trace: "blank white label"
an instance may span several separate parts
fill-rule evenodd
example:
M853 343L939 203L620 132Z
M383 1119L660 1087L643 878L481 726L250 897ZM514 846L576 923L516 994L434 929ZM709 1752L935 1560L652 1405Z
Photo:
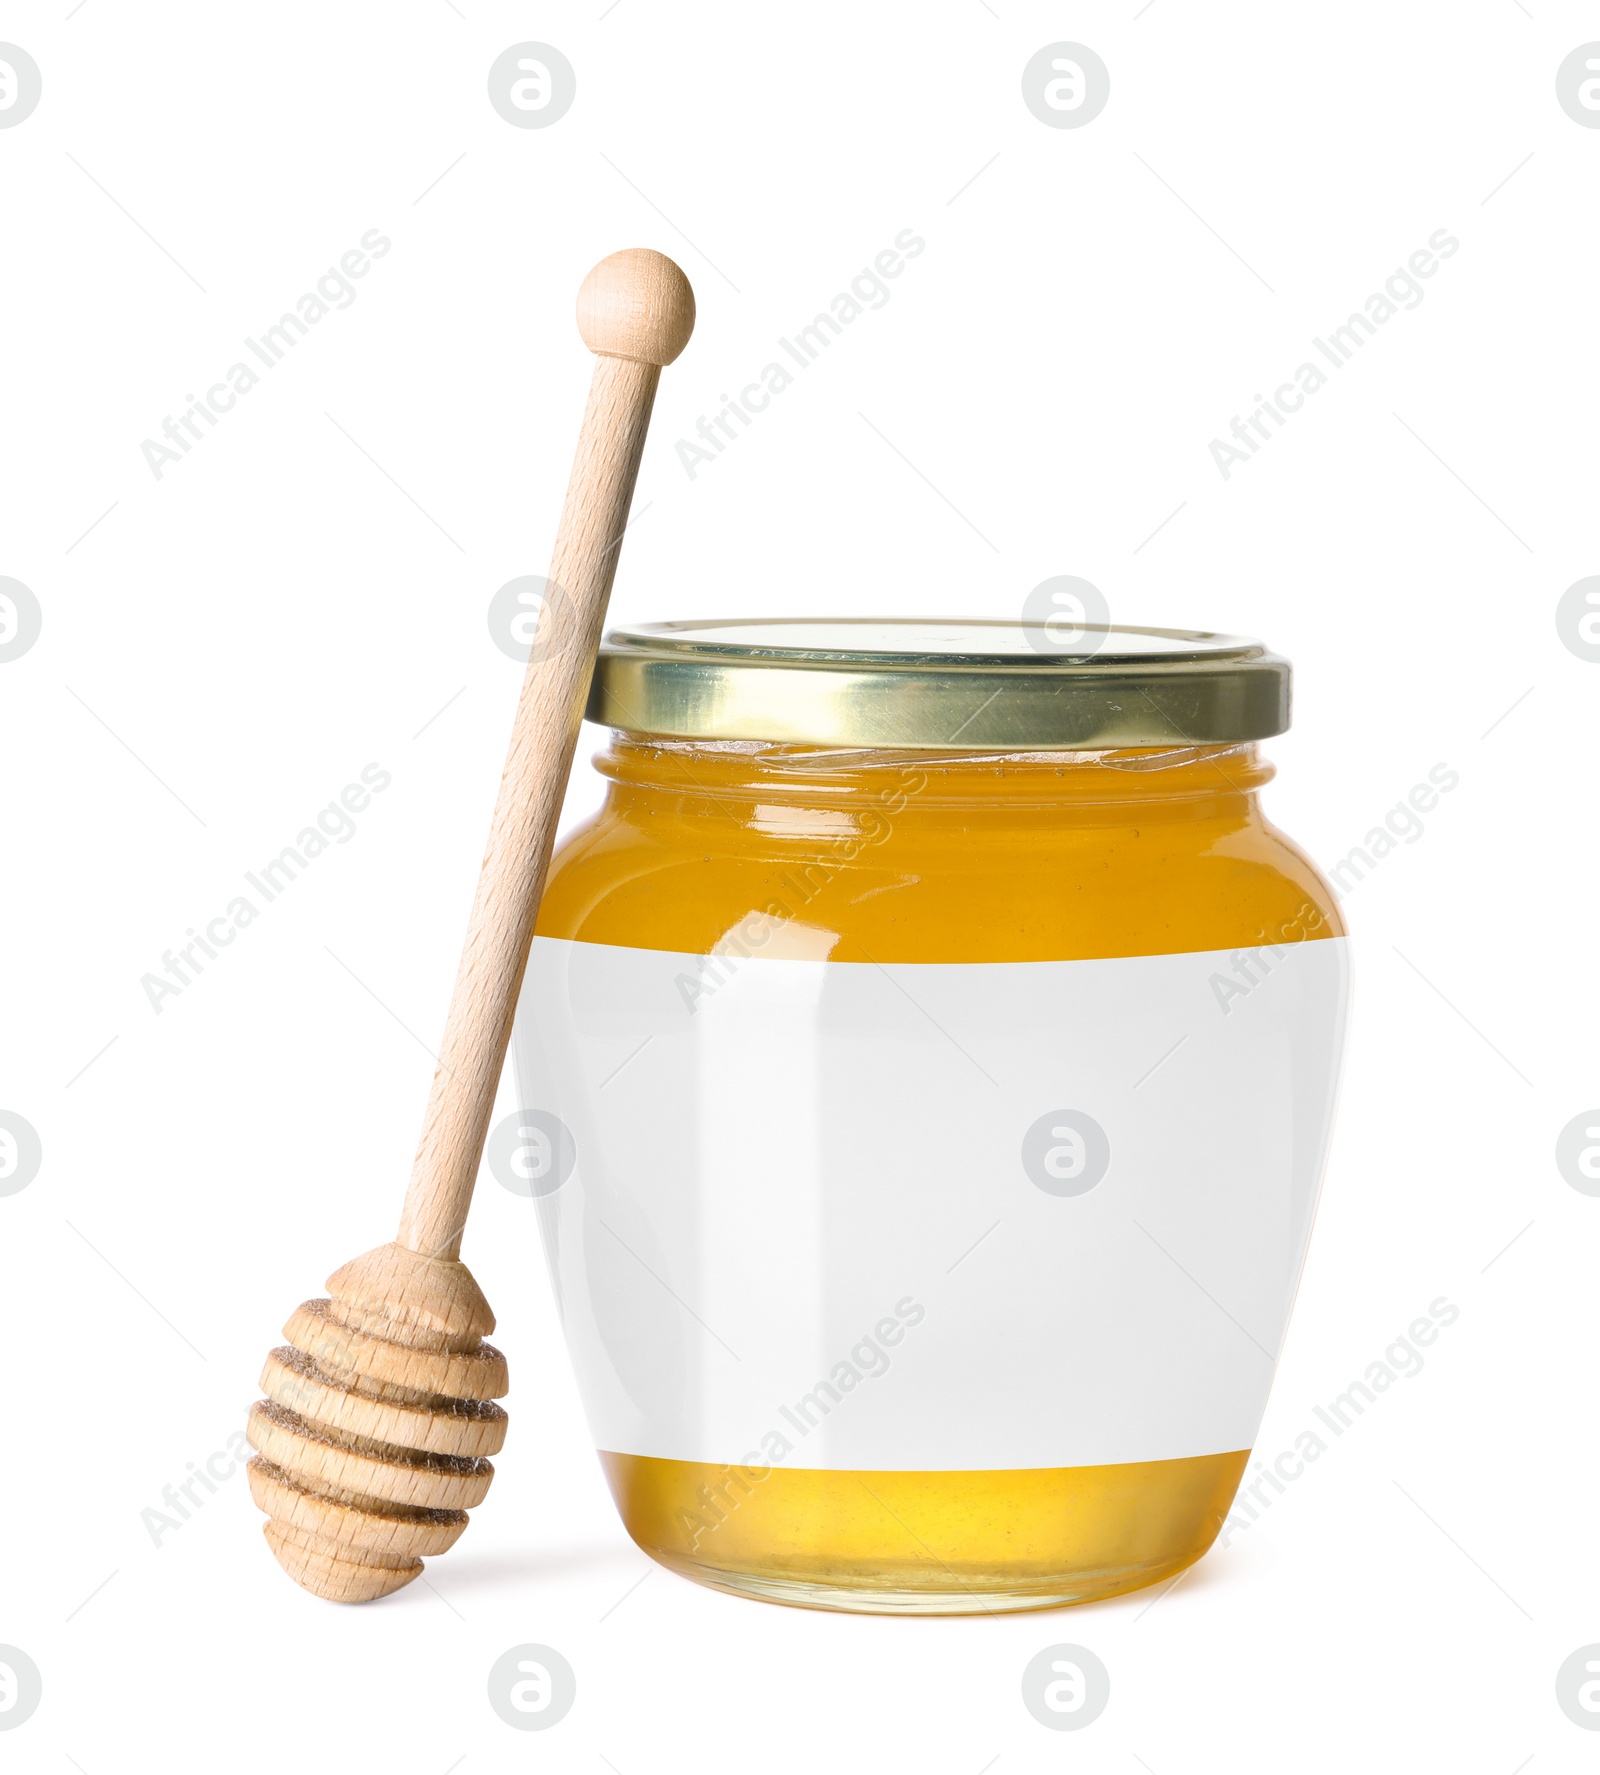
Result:
M739 959L537 938L514 1039L521 1108L559 1115L575 1139L577 1162L564 1184L535 1201L566 1334L598 1448L717 1464L778 1458L795 1467L891 1470L1013 1469L1161 1460L1249 1448L1258 1428L1305 1254L1332 1121L1349 977L1345 939L1305 941L1278 949L1051 962L875 965L808 959Z

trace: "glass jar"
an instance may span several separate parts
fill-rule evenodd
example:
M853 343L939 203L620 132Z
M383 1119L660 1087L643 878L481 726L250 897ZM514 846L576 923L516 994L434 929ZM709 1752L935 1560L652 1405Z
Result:
M610 783L603 809L559 848L540 914L515 1036L522 1163L600 1460L629 1534L655 1560L704 1584L768 1600L877 1612L932 1613L1043 1607L1113 1595L1173 1576L1216 1537L1250 1457L1304 1257L1332 1120L1349 976L1343 927L1328 884L1260 810L1270 771L1255 743L1287 727L1288 666L1252 642L1183 632L1080 630L1074 647L1014 624L892 622L676 625L611 634L601 655L589 715L617 730L597 766Z

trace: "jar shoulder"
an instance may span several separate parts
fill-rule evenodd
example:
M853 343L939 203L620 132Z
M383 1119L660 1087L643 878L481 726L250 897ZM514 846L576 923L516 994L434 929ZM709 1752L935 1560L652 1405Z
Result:
M556 853L538 920L538 936L706 955L759 931L762 955L882 962L952 962L1058 960L1240 948L1344 935L1333 890L1303 851L1262 817L1011 829L935 828L903 822L872 832L795 839L729 820L635 820L606 809L566 839Z

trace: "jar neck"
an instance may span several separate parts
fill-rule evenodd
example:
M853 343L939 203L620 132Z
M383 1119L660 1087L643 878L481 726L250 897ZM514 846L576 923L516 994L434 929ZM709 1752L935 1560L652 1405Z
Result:
M821 748L738 741L701 742L638 738L614 732L608 749L594 758L595 768L611 781L613 802L676 800L686 813L696 809L758 820L760 808L826 811L851 819L870 808L893 815L910 805L933 816L1004 820L1008 813L1036 820L1044 809L1065 820L1141 819L1246 816L1255 792L1276 774L1254 743L1080 752L976 753Z

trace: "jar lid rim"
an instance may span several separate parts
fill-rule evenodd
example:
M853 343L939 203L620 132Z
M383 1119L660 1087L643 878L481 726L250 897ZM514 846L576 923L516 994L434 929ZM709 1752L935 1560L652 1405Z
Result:
M586 713L590 719L627 732L674 737L987 751L1250 741L1286 731L1289 723L1290 666L1256 640L1216 632L1100 623L939 617L701 619L614 628L602 644Z

